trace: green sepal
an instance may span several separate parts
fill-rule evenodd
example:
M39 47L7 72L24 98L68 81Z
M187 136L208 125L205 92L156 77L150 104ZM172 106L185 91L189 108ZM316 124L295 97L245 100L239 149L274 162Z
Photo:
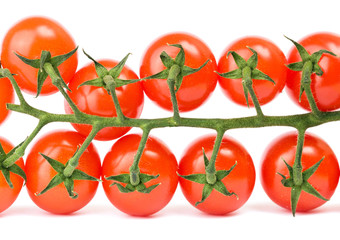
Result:
M241 79L242 77L242 70L239 68L236 69L229 72L223 73L218 73L217 71L217 74L224 78L233 79Z
M51 63L55 72L61 80L61 83L63 87L70 91L70 90L67 85L62 78L58 69L58 66L64 62L69 58L77 51L78 47L76 47L76 48L69 52L65 54L52 57L49 51L45 51L43 50L41 54L40 59L29 59L22 56L16 53L14 54L25 63L34 68L39 69L37 77L37 93L36 97L38 97L39 96L43 85L48 76L47 72L44 68L45 63Z
M170 67L174 65L175 64L176 64L175 60L168 55L165 51L163 51L160 56L160 58L163 64L166 68L172 68Z
M235 195L237 198L238 200L238 197L236 193L228 191L226 187L223 183L224 182L218 181L213 185L213 186L215 190L216 190L220 193L226 196L231 196Z
M301 186L295 186L291 187L291 208L293 216L295 216L297 206L302 190Z
M258 63L258 55L256 51L250 47L246 47L254 54L247 60L247 64L252 70L256 68Z
M245 98L248 109L250 107L249 102L249 96L248 92L249 93L247 85L246 87L246 82L244 81L242 81L242 84Z
M78 194L75 192L74 191L74 180L70 178L65 178L64 183L65 186L67 191L70 198L74 199L78 198Z
M304 171L303 173L303 177L304 181L306 181L313 175L320 165L324 159L326 157L322 157L322 159L320 160L312 166Z
M88 54L86 53L84 49L83 48L83 52L95 65L95 69L97 74L99 78L102 78L109 74L109 72L103 65L98 62Z
M238 68L242 69L247 66L247 61L243 58L237 53L234 51L230 51L227 53L227 57L229 57L230 53L232 55L236 64Z
M115 181L123 183L130 183L130 174L119 174L121 175L116 175L104 178L107 180L114 181ZM111 185L111 186L115 184L114 183L112 184Z
M37 193L34 195L39 196L45 193L51 189L55 187L64 182L65 177L60 173L58 173L58 174L54 176L48 184L40 193Z
M175 62L181 67L183 67L185 63L185 53L183 48L182 45L178 44L172 44L168 45L171 46L179 48L180 50L179 52L175 58Z
M207 156L206 155L205 150L206 149L202 148L203 155L204 165L205 163L205 168L208 166L210 161L209 160Z
M301 71L303 70L304 62L300 61L301 62L296 62L285 65L291 70L294 71Z
M24 179L24 185L27 181L27 178L25 173L23 169L16 164L14 164L8 168L9 171L15 174L20 176L20 177Z
M216 172L216 177L218 181L220 181L230 174L231 171L236 167L237 163L236 161L235 164L228 170L220 170Z
M286 36L284 37L286 38L292 42L295 46L298 51L298 52L300 56L303 61L306 61L310 59L310 55L307 51L302 45L295 41L291 39Z
M64 164L60 163L60 162L49 157L41 153L40 154L50 165L56 172L61 173L63 172L65 167Z
M169 74L169 69L166 69L162 71L153 75L146 77L140 80L160 79L167 79Z
M115 80L116 84L116 88L119 87L120 87L130 84L135 83L141 81L141 79L131 79L127 80L121 79L117 79Z
M184 179L194 182L201 184L207 184L206 175L207 174L198 174L182 175L178 174L178 176L183 178Z
M9 186L9 187L13 189L14 186L13 185L10 179L10 173L8 169L2 169L1 171L6 181Z
M115 182L109 186L114 186L115 184L118 188L120 192L124 193L128 193L133 192L135 191L134 187L130 184L127 184L127 185L125 188L122 184Z
M76 169L75 169L72 175L72 179L75 180L81 180L96 181L100 182L101 180L92 176L91 176L80 170Z
M202 203L206 200L213 190L214 188L213 186L209 184L205 184L203 188L202 195L202 196L201 200L195 203L195 207L196 206Z
M111 75L114 79L118 78L122 71L130 54L130 53L128 54L114 67L110 70L109 71L109 75Z
M136 187L136 190L141 193L145 193L147 194L151 193L152 189L153 190L161 184L159 183L157 184L152 185L149 187L147 187L143 184L141 184ZM138 186L143 186L141 187L137 188L139 187Z
M105 89L105 84L102 78L98 78L90 80L84 82L77 87L79 88L83 86L89 86L104 87Z
M261 80L265 80L271 82L275 85L276 84L275 81L266 74L261 71L257 69L253 69L251 73L251 77L252 79Z
M124 193L128 193L136 191L143 193L149 193L158 186L160 185L160 183L149 186L151 187L146 187L145 184L146 183L150 181L159 177L159 175L152 175L141 173L139 175L140 183L134 187L131 183L130 178L131 177L129 173L125 173L127 174L122 174L111 176L105 178L106 180L115 181L109 186L111 187L115 185L117 186L120 192ZM125 187L120 183L126 184Z

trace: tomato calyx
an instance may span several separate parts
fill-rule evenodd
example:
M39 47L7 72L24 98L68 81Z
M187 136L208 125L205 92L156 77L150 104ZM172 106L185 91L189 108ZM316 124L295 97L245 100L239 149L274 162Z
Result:
M58 69L58 66L64 62L69 58L77 51L78 47L75 48L75 49L65 54L52 57L50 52L48 51L42 50L40 59L29 59L22 56L16 53L15 53L18 58L28 65L34 68L39 69L37 79L37 93L36 97L38 97L39 96L43 85L48 76L50 76L52 80L52 83L57 86L59 83L63 87L69 90L70 90L67 85L62 78L60 73Z
M79 196L78 195L74 190L74 180L82 180L95 181L99 181L101 180L91 176L80 170L76 169L73 170L72 175L68 176L69 177L65 176L64 171L67 166L68 166L69 162L69 160L65 165L56 160L49 157L41 153L40 152L41 155L50 165L57 173L51 180L47 186L39 193L34 194L37 196L41 195L62 183L64 183L64 187L65 186L67 191L70 198L75 199Z
M152 175L140 173L138 176L139 176L139 183L136 185L131 182L131 175L129 173L123 174L107 177L104 179L108 180L117 181L113 183L109 186L111 187L115 185L117 186L120 192L124 193L128 193L132 192L137 191L141 193L149 193L153 190L158 186L160 185L160 183L152 185L148 187L145 186L145 183L149 182L151 180L155 179L159 177L159 175ZM125 186L124 187L121 183L125 184Z
M149 76L142 79L167 79L170 81L174 81L175 92L177 92L180 88L184 77L192 74L197 72L203 68L210 61L209 59L199 67L197 68L192 68L185 65L185 52L181 44L169 44L169 46L172 46L180 49L179 53L178 53L174 59L169 56L165 51L162 52L160 56L162 62L166 69L162 71L151 76ZM172 73L175 72L175 74Z
M329 54L333 56L337 56L333 52L323 49L317 51L311 54L310 55L303 46L297 42L287 37L285 37L289 40L294 44L302 60L301 61L288 64L287 66L290 70L295 71L302 72L299 96L299 102L301 102L301 98L304 91L306 95L311 108L312 112L316 114L318 117L322 115L322 112L318 108L315 101L314 97L311 91L311 80L312 82L311 75L315 73L318 77L323 75L323 71L319 64L319 62L323 54Z
M322 159L309 168L302 172L302 182L298 184L294 183L296 182L294 176L294 171L293 167L288 164L283 158L283 160L288 169L289 173L289 177L288 178L282 174L280 173L276 173L279 174L282 178L281 183L286 187L290 187L291 189L291 204L293 216L295 216L296 209L300 195L302 191L306 192L316 197L325 201L329 201L329 199L324 198L308 181L309 178L313 175L320 165L324 159L324 156Z
M15 163L8 167L6 166L4 166L3 162L11 156L15 154L16 149L22 145L20 144L14 148L8 153L6 154L3 148L1 142L0 144L0 170L2 173L6 181L10 188L12 188L14 187L12 182L10 178L10 174L11 172L18 175L26 181L27 180L26 175L23 169L21 168L16 164Z
M218 73L221 77L231 79L242 79L242 84L246 101L248 107L249 109L249 105L248 94L251 97L257 112L259 116L263 116L262 110L261 110L259 101L258 100L253 88L253 79L269 81L275 84L275 81L269 76L256 68L258 63L258 55L256 51L249 47L247 48L254 54L247 60L246 60L234 51L229 51L227 54L227 58L231 54L233 57L236 64L238 68L234 70L224 73Z
M210 162L205 153L203 149L203 156L205 167L205 169L206 173L197 174L183 175L177 174L181 177L187 180L198 183L204 185L201 200L196 202L195 206L204 202L209 196L213 190L214 189L222 194L226 196L236 196L236 198L238 198L237 194L233 192L230 192L222 181L225 177L227 177L236 166L237 162L228 170L222 170L214 171L214 173L209 172L209 164Z

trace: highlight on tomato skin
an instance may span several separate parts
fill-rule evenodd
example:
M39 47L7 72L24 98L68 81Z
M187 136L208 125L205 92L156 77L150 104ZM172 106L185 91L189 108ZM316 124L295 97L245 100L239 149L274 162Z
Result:
M185 112L193 110L202 105L209 97L215 89L217 82L217 74L214 72L217 68L215 57L207 45L197 37L188 33L170 33L160 37L150 44L143 56L140 68L140 77L143 78L157 73L165 69L165 67L160 59L160 55L164 50L170 57L175 58L180 49L169 45L170 44L181 44L185 52L185 65L192 68L198 68L209 59L212 60L199 71L191 75L184 77L182 84L176 95L180 112ZM142 81L143 88L146 94L151 100L164 109L171 111L172 109L172 105L169 88L165 79L153 79L153 80Z
M332 56L329 54L323 54L319 62L319 65L323 72L322 76L317 76L316 74L312 74L311 79L311 89L317 106L320 111L332 111L340 108L340 77L339 73L340 63L340 35L333 33L323 32L319 32L306 36L298 41L307 51L310 54L323 49L330 51L338 56ZM301 101L299 101L301 80L301 72L299 72L288 70L287 83L287 87L286 87L288 95L295 103L304 109L310 111L310 107L305 93L302 94ZM294 46L288 54L288 63L299 62L301 59L298 52Z
M93 63L90 63L77 71L68 85L71 90L68 94L73 101L81 111L88 114L106 117L115 117L117 116L115 107L112 98L104 88L100 87L86 85L79 87L79 85L86 81L98 78L95 68ZM116 91L119 103L123 113L126 117L133 118L140 118L144 104L144 93L140 82L135 83L116 88ZM132 128L128 127L107 127L98 132L95 138L97 140L106 141L118 138L127 133ZM125 65L119 77L121 79L138 79L138 77L129 67ZM71 124L80 133L85 136L89 134L92 128L90 125ZM119 63L113 60L99 60L98 62L108 69L115 67ZM71 114L72 110L65 100L65 112Z
M194 205L202 199L203 184L192 182L180 177L179 181L182 192L190 204L202 212L214 215L224 215L235 211L244 205L251 195L255 184L255 168L251 157L245 148L238 142L234 139L228 136L224 136L216 160L216 170L228 170L236 163L237 163L234 169L222 181L228 190L238 195L225 196L214 189L204 202L197 205ZM179 163L179 169L178 173L181 175L185 175L205 173L205 164L204 164L202 148L203 148L209 160L212 154L216 135L207 135L199 138L190 144L184 152Z
M57 173L40 153L42 153L49 157L54 159L64 164L71 158L84 141L85 137L78 133L73 131L61 130L57 130L48 133L41 137L36 141L28 154L25 165L25 170L27 177L27 181L26 186L29 196L38 207L48 212L55 214L70 214L79 210L86 206L92 199L95 195L99 183L96 181L74 180L74 190L78 195L77 199L72 199L69 195L63 183L42 194L37 196L48 184ZM92 142L79 159L79 164L77 168L82 171L91 176L99 179L101 174L101 163L99 155L95 147Z
M278 173L282 174L288 178L289 177L289 173L283 159L291 166L294 164L297 140L297 132L290 132L280 136L273 140L264 153L262 159L260 166L260 176L262 186L269 198L278 205L286 209L291 210L291 193L291 188L285 187L281 184L282 177ZM326 199L330 199L334 193L338 184L340 173L338 161L333 151L327 143L319 137L310 133L306 133L304 143L302 154L302 163L303 171L307 169L325 157L316 171L307 181ZM302 192L298 202L296 212L305 212L317 208L326 203L327 202L303 191Z
M40 59L42 50L50 51L52 57L68 53L76 48L76 44L71 36L60 24L53 20L46 17L35 16L26 18L18 22L10 28L3 39L1 57L1 63L4 68L8 68L11 72L16 74L15 79L22 90L30 94L36 95L37 91L37 76L38 70L26 64L15 55L15 53L30 59ZM78 61L77 53L76 53L58 67L60 73L65 83L68 83L77 69ZM42 87L41 95L49 95L58 91L58 90L52 83L52 82L49 76ZM23 45L22 39L26 39Z
M253 54L248 47L254 49L258 55L258 63L257 68L275 81L275 85L269 81L259 80L253 80L253 87L256 95L261 105L267 104L275 98L283 89L285 85L287 76L287 67L285 66L287 63L286 57L279 47L269 40L262 37L248 36L236 40L229 45L223 52L218 63L218 73L225 73L237 69L237 66L232 56L227 56L229 51L234 51L246 60ZM218 81L224 94L235 103L243 106L247 106L241 79L227 79L219 76ZM254 106L252 99L249 96L249 105Z
M175 156L163 142L155 137L149 136L143 153L141 157L139 166L141 173L152 175L159 175L157 178L145 183L146 187L161 183L149 193L141 193L136 191L128 193L123 193L118 190L117 186L109 186L115 181L107 181L106 177L125 173L129 173L129 169L133 161L141 139L140 134L130 134L124 136L115 142L111 149L104 158L102 169L102 176L104 192L109 200L116 208L125 213L134 216L149 216L158 212L168 204L172 198L176 190L178 183L178 178L177 174L178 166Z
M14 188L10 188L10 187L6 181L2 173L0 171L0 213L4 212L7 209L14 203L18 196L22 188L24 181L22 177L11 172L10 174L10 178ZM14 147L8 140L2 137L0 137L0 142L5 152L7 153L13 149ZM24 162L22 158L20 158L16 163L20 168L24 169Z

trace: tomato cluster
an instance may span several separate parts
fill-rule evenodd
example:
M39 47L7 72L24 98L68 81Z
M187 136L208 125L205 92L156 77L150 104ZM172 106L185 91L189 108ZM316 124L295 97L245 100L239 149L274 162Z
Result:
M226 214L236 210L246 203L252 193L255 182L255 169L252 158L242 144L224 134L218 149L215 166L217 171L226 173L212 185L197 176L205 176L208 160L214 155L216 135L204 136L192 143L187 149L178 164L174 155L164 143L152 136L148 136L139 164L140 176L151 176L149 181L142 182L141 188L124 183L130 181L122 177L123 184L113 181L109 176L125 176L129 171L142 138L140 135L132 134L125 135L132 127L106 127L98 132L95 139L103 141L117 139L101 164L98 152L92 142L80 157L77 169L97 179L102 179L104 191L110 202L120 210L131 215L145 216L156 213L168 204L177 189L178 181L184 195L191 204L204 212L211 214ZM237 104L255 106L254 100L249 92L244 89L243 75L238 75L237 69L243 67L241 57L245 60L252 59L256 64L245 61L252 69L256 69L270 77L271 82L255 76L252 85L260 106L269 102L287 85L287 93L303 108L311 110L305 93L301 94L301 73L289 70L286 64L301 61L299 53L295 48L288 54L288 61L278 46L266 39L259 37L245 37L237 40L228 46L217 63L212 52L204 42L195 36L184 33L171 33L156 40L149 46L142 59L140 70L140 79L146 78L163 71L169 66L168 57L180 62L179 53L182 47L185 53L184 65L193 68L204 66L201 70L184 77L176 94L179 112L191 111L202 105L213 92L218 82L227 97ZM72 124L76 131L56 131L43 136L36 142L27 156L25 164L21 158L15 164L25 171L27 177L26 188L33 202L42 209L57 214L73 213L83 207L94 197L99 181L87 181L60 176L91 131L93 126L82 124ZM29 59L39 59L42 51L49 51L52 57L68 53L76 48L75 42L67 31L53 20L40 17L31 17L19 22L11 28L3 39L1 57L2 67L10 70L21 89L30 94L37 94L39 86L36 80L39 70L29 66L19 59L16 54ZM77 70L78 60L75 54L59 66L57 73L68 86L70 99L81 112L104 117L117 117L117 110L110 93L104 87L83 84L98 77L97 65L110 69L115 68L119 63L113 60L102 60L87 65ZM284 208L290 208L290 190L281 183L282 178L290 178L289 166L294 164L297 148L297 133L291 133L276 139L267 150L260 167L261 180L264 190L273 201ZM336 189L340 174L338 162L330 147L320 137L306 133L302 154L302 162L303 170L308 169L324 157L323 161L308 182L324 197L329 199ZM152 79L116 87L117 96L123 115L128 118L139 118L142 112L144 101L144 93L159 106L170 111L174 109L167 79ZM340 66L340 59L331 55L325 55L320 58L319 64L324 74L320 76L312 74L311 89L317 105L321 111L328 111L340 108L340 84L338 70ZM14 148L7 140L0 138L1 147L0 156L0 212L4 211L14 202L20 191L23 184L22 178L6 169L3 165L6 155ZM340 36L327 33L318 33L305 38L300 42L310 54L322 48L340 55ZM14 101L14 92L11 84L7 78L0 78L0 124L9 115L5 105ZM303 192L300 197L296 211L306 211L322 205L325 201ZM138 75L125 65L117 78L124 80L138 80ZM47 95L58 91L49 77L42 86L41 93ZM65 112L70 115L74 112L68 101L65 101ZM234 78L226 78L216 73L235 72ZM196 182L188 179L180 176L196 176ZM56 186L44 193L44 188L50 184ZM156 186L149 194L141 191ZM8 173L13 187L8 186ZM229 57L231 52L237 53L234 58ZM70 188L66 188L62 182L69 183ZM201 195L210 192L205 200ZM222 195L221 189L227 190ZM69 197L77 195L76 199Z

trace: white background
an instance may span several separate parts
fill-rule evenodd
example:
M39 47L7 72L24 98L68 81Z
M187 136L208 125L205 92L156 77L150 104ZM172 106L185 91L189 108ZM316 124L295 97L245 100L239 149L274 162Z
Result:
M340 32L338 8L335 1L259 1L213 1L145 1L67 1L61 0L52 2L42 1L12 1L2 1L0 19L0 40L12 24L27 16L34 15L45 15L57 20L72 34L78 45L97 59L103 58L122 59L129 51L133 54L127 63L135 72L139 73L139 65L144 51L152 41L162 34L175 31L185 31L196 35L206 42L218 60L224 48L233 40L248 35L256 35L265 37L273 41L287 54L292 44L282 36L285 35L297 40L308 34L319 31ZM186 237L196 238L218 237L243 239L247 237L256 237L264 239L285 239L291 236L317 238L334 236L338 231L340 211L340 189L336 192L330 202L316 210L293 218L289 212L275 205L265 194L257 177L254 191L248 202L239 210L229 215L221 217L211 216L201 213L186 202L179 188L170 204L160 212L148 218L136 218L125 215L114 208L106 198L100 185L97 194L90 204L75 214L68 216L55 216L41 210L32 203L24 188L15 204L5 212L0 214L1 240L4 233L14 231L15 239L22 237L31 237L37 239L56 239L62 236L68 237L105 238L127 237L179 239ZM292 129L275 127L276 128L235 130L228 132L245 146L253 158L255 166L258 173L262 153L272 139ZM235 105L222 95L218 85L214 93L204 106L182 116L199 117L224 117L249 116L255 113L254 109L249 109ZM200 136L210 132L206 130L181 128L156 130L151 132L167 143L179 160L188 143ZM22 141L34 128L37 120L14 112L0 128L0 134L16 144ZM264 113L270 115L285 115L305 112L293 104L284 91L278 98L263 107ZM332 123L309 130L324 138L336 153L340 157L339 140L338 135L340 127L338 123ZM35 106L55 112L63 112L63 99L60 93L52 96L35 99L27 95L27 100ZM142 118L168 117L170 113L158 108L146 98ZM94 142L103 158L113 143ZM43 132L58 128L73 128L68 124L50 124ZM80 54L79 68L88 62L88 58Z

